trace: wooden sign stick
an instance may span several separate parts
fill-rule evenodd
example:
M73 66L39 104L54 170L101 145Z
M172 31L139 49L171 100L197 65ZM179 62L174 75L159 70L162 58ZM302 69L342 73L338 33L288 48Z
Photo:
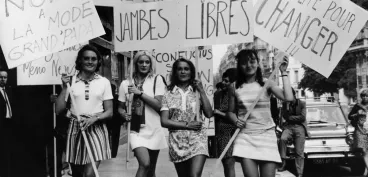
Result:
M127 142L126 159L126 169L128 169L128 165L130 156L130 134L131 124L130 120L127 124ZM132 50L131 53L131 57L129 73L129 85L132 85L133 83L133 59L134 55ZM129 95L129 98L127 103L128 105L127 113L130 115L132 115L132 110L133 98L134 94L133 93ZM127 69L129 67L126 67L126 68ZM124 65L126 66L128 65Z
M269 77L265 84L259 92L255 100L249 108L249 112L248 110L245 116L245 117L241 120L245 122L248 118L251 113L254 109L255 106L258 102L261 96L265 92L267 88L270 83L269 81L274 77L277 72L280 65L281 65L281 61L282 61L285 55L285 53L281 52L280 51L276 57L278 60L275 68ZM211 171L209 176L212 177L215 173L217 169L219 164L220 164L222 159L230 147L237 136L241 129L239 128L237 128L231 139L229 141L224 150L216 161L215 165L213 167L212 171Z
M96 177L99 177L98 171L93 157L92 154L92 153L88 140L86 136L85 130L83 130L81 131L83 139L86 145L87 151L92 164L93 169ZM80 116L79 111L76 104L75 105L75 100L74 96L71 95L70 98L71 98L71 102L73 106L75 113L77 117L78 123L81 119ZM67 87L69 95L71 90L70 88L70 85L68 82Z

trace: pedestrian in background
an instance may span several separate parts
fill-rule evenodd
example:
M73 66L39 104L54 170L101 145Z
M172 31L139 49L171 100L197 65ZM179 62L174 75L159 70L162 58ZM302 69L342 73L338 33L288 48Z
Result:
M363 158L366 165L367 170L368 168L368 155L367 150L368 152L368 123L367 119L368 105L368 89L366 88L365 88L360 91L360 94L361 102L354 105L348 116L349 120L351 120L351 123L354 127L354 147L357 152L362 152Z
M13 125L14 113L13 109L15 108L14 103L12 89L7 85L8 77L8 70L0 68L0 177L11 177L11 173L10 171L11 165L12 143L11 143L13 135L12 131Z
M302 177L304 169L304 150L305 140L308 135L307 123L306 118L306 103L300 99L296 98L296 93L294 89L291 89L295 99L291 102L284 102L282 109L282 117L285 121L282 126L283 130L280 140L280 144L279 149L282 160L281 166L277 171L286 171L286 158L287 144L291 139L295 148L296 155L295 162L296 171L298 176L296 177Z
M109 80L96 73L101 65L102 59L98 50L93 45L84 45L77 54L76 65L77 74L70 78L69 76L63 75L62 78L62 82L63 88L56 101L56 113L62 113L65 109L69 96L75 98L75 103L71 102L69 119L70 117L66 146L66 162L71 163L72 173L73 177L91 177L95 176L89 156L87 152L87 148L81 132L83 130L85 131L94 159L97 169L101 160L106 160L111 158L111 152L108 132L105 121L111 118L113 111L113 105L112 101L113 97ZM67 92L67 83L71 83L70 93ZM81 119L78 122L77 115L77 110Z
M136 177L155 177L155 172L157 160L161 149L167 148L167 144L163 128L161 126L160 117L158 113L161 107L161 101L166 89L166 84L164 78L160 75L155 75L155 61L152 55L146 51L140 51L134 56L133 63L133 83L131 86L128 80L124 80L121 84L119 90L119 114L127 121L131 121L130 144L138 161L139 165L136 175ZM131 93L134 94L132 106L132 115L127 114L126 107L126 103Z
M242 121L249 110L249 106L255 101L259 92L265 84L265 83L260 66L260 62L256 50L246 50L248 49L239 51L236 57L237 61L237 80L235 86L235 90L230 91L229 104L227 115L233 123L242 129L234 141L233 156L240 158L241 165L245 176L275 177L276 164L281 162L277 144L277 140L275 132L275 125L272 118L270 110L270 95L273 94L278 98L284 101L292 101L293 98L290 84L286 70L288 65L287 59L284 60L280 67L281 76L283 81L283 89L279 88L275 82L271 81L266 90L262 95L246 121Z
M173 67L171 72L170 85L168 86L168 90L165 94L162 102L161 115L161 125L169 129L169 155L170 159L174 164L177 173L179 177L200 177L208 154L207 130L203 124L204 122L201 116L196 118L196 114L198 107L196 104L200 104L200 115L204 114L204 116L208 118L212 117L212 107L206 95L201 82L196 80L195 79L196 70L192 62L186 59L180 58L173 63ZM200 96L198 103L196 101L196 91L198 91Z
M215 124L215 130L217 145L217 151L221 154L224 149L233 135L237 127L230 121L226 115L228 108L229 95L228 91L236 79L236 68L230 68L225 71L222 76L221 89L214 97L214 102L218 102L218 104L215 104L214 110ZM232 155L233 149L233 145L231 145L222 160L222 162L224 169L224 173L225 177L235 177L235 159Z

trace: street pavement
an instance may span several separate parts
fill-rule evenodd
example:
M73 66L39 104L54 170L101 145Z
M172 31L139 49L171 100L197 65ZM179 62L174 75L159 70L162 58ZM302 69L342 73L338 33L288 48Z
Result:
M136 159L132 156L133 154L131 153L130 161L128 164L128 169L126 169L126 150L127 146L124 144L119 146L119 152L117 158L105 161L100 165L99 170L100 177L134 177L136 172L138 168L138 163ZM156 171L156 177L176 177L177 175L173 163L169 161L168 150L169 149L165 149L160 151L160 153L157 164ZM217 159L212 158L208 158L205 164L202 175L204 177L208 177ZM216 171L214 177L223 177L223 171L222 164L220 164ZM281 173L277 173L276 177L293 177L294 175L287 171ZM243 176L241 168L239 164L236 164L236 176Z
M126 154L127 144L126 146L127 139L126 130L122 127L120 139L120 143L117 157L109 160L103 161L98 169L100 177L134 177L136 172L138 168L138 163L132 152L130 150L130 160L128 164L128 168L126 170ZM307 169L304 176L309 177L333 177L337 176L346 177L350 177L350 169L345 167L338 167L312 167ZM176 177L177 175L173 163L169 162L168 149L165 149L160 151L156 169L156 177ZM206 161L205 166L203 170L202 177L209 177L209 173L212 171L213 167L216 162L216 158L208 158ZM223 177L223 168L221 163L217 168L213 177ZM288 171L282 172L277 172L275 177L293 177L295 176ZM238 162L235 167L237 177L244 176L241 167ZM67 173L62 177L70 177ZM64 171L67 172L67 170Z

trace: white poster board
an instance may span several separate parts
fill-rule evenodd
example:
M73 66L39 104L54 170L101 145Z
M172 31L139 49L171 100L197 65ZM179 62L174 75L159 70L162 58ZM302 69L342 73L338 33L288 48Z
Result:
M105 6L112 7L116 5L122 5L119 3L140 3L155 2L162 1L164 0L93 0L95 5L98 6ZM164 1L169 1L170 0L166 0Z
M156 60L156 73L161 75L165 77L166 82L169 84L170 80L170 77L172 66L176 59L178 59L181 57L188 59L195 64L195 48L193 47L177 51L159 50L153 50L152 54ZM211 46L205 46L203 50L200 50L199 57L199 72L201 76L201 80L205 91L207 96L213 106L213 95L214 91L213 84L213 52ZM208 128L207 135L212 136L215 134L214 129L214 118L206 119L205 124Z
M17 67L17 84L20 85L61 85L61 74L65 73L68 75L74 75L76 71L75 68L75 62L77 54L81 47L82 47L87 43L82 43L84 44L79 44L65 49L61 51L38 59L21 65L21 66Z
M13 68L20 65L44 56L46 56L72 46L105 34L104 30L92 0L69 0L49 1L43 0L33 1L35 0L25 1L6 0L0 2L0 7L5 10L0 13L0 43L9 68Z
M255 9L255 35L275 47L289 54L300 61L326 77L328 77L336 66L368 19L368 14L364 9L347 0L334 1L336 0L314 0L306 1L294 0L290 1L284 0L277 1L271 0L258 0Z
M135 50L151 50L153 45L155 49L166 49L173 50L193 46L202 46L218 44L253 42L253 6L252 1L211 0L186 0L184 1L167 1L144 3L126 4L114 7L114 29L115 33L114 40L116 52L130 51Z

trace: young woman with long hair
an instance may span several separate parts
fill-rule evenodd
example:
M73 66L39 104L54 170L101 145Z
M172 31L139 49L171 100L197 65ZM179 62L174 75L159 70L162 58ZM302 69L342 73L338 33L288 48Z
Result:
M136 158L137 158L139 165L136 175L136 177L155 177L155 170L159 152L162 149L167 148L167 143L165 137L164 130L161 126L159 113L157 113L161 107L161 101L166 89L166 85L162 76L155 74L155 61L152 55L146 51L140 51L135 54L133 61L133 83L131 86L128 80L124 80L121 84L119 90L119 112L121 116L125 118L126 121L131 121L130 145L134 152ZM126 102L132 92L134 94L132 106L132 113L130 116L126 111Z
M206 133L207 129L203 125L204 121L201 116L196 118L197 107L198 108L197 104L200 104L200 113L203 113L205 117L212 117L212 108L201 83L195 79L196 72L193 63L187 59L180 58L174 62L171 74L171 80L168 90L165 94L162 102L161 115L161 125L169 129L169 153L170 159L174 164L179 177L197 177L201 176L205 161L208 154L207 136ZM198 91L200 96L199 103L196 102L196 91Z
M267 91L262 94L254 109L246 121L242 120L249 110L249 106L254 102L259 92L265 84L265 79L263 78L260 66L261 63L255 50L242 50L237 55L237 79L235 87L229 96L229 109L227 113L228 118L241 130L234 142L233 152L233 156L240 158L240 162L243 170L244 176L248 176L275 177L276 164L282 162L278 151L277 140L274 128L275 126L270 111L270 98L271 94L284 101L291 101L294 99L286 70L287 68L287 60L284 59L283 63L279 66L283 83L283 90L272 81L268 81L270 83L266 89Z

